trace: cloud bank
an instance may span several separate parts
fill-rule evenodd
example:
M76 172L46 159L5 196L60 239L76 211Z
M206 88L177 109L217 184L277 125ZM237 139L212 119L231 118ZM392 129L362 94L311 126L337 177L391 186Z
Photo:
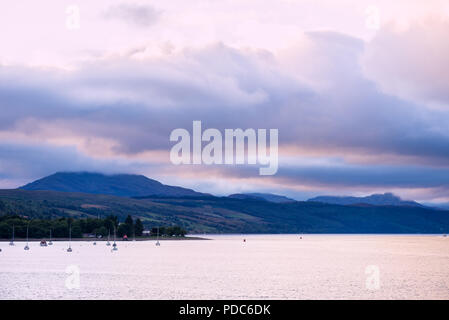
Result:
M449 116L447 41L447 19L411 21L407 27L399 30L387 22L374 36L364 38L334 30L316 31L298 25L295 34L282 49L273 39L273 47L236 46L230 37L217 31L228 24L217 20L214 40L187 45L175 38L158 40L158 45L144 36L161 30L177 11L164 6L164 19L160 19L156 9L143 2L135 5L114 4L99 8L98 12L108 12L108 19L132 22L128 35L140 34L142 38L127 42L126 49L90 53L62 68L59 64L33 65L18 63L0 65L0 183L5 187L18 186L24 181L55 172L77 170L142 173L167 183L177 184L219 194L240 191L268 191L286 194L300 199L322 193L345 194L391 191L420 200L444 201L449 189ZM174 166L169 162L170 132L177 127L191 130L192 120L201 120L205 128L279 128L280 167L277 176L259 179L256 167L204 166ZM322 13L312 16L317 20Z

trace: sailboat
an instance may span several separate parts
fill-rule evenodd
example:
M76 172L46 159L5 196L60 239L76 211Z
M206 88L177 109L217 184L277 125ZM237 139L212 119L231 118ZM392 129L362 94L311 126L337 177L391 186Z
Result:
M50 236L49 240L48 245L53 245L52 240L52 231L50 228Z
M14 226L13 224L12 231L12 238L9 244L10 246L14 246L15 245L14 242L14 237L15 239L14 232Z
M160 246L159 237L159 226L157 229L157 241L155 245L158 246Z
M30 249L28 244L29 236L29 223L28 221L27 228L27 238L26 247L25 245L24 250L28 250Z
M116 230L114 226L114 236L113 249L111 250L116 251L118 250L116 242Z
M111 245L109 241L110 237L110 228L108 231L108 239L106 245L109 246Z
M67 248L67 252L72 252L71 243L71 224L69 227L69 247Z

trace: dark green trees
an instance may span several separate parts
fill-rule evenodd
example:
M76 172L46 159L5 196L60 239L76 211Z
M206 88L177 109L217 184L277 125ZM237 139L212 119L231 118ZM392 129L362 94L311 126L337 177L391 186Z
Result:
M137 236L141 236L143 232L144 228L142 221L138 218L137 217L134 228L135 232L136 237Z

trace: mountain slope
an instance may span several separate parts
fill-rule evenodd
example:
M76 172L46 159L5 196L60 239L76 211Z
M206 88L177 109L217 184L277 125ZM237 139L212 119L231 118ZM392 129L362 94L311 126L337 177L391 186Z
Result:
M365 204L379 206L406 206L423 207L422 205L414 201L405 201L391 193L385 193L383 194L374 194L369 196L363 197L350 197L328 196L319 196L314 198L308 199L308 201L319 202L331 204L346 205Z
M136 196L161 195L162 196L201 196L202 194L190 189L179 187L165 185L155 180L150 179L142 175L119 174L115 175L106 175L98 173L78 172L59 172L28 184L18 189L33 191L31 190L43 190L69 192L77 192L97 194L104 194L129 197Z
M166 225L178 225L193 233L361 233L449 233L449 211L440 211L418 207L398 206L370 206L366 207L333 205L324 203L310 202L275 203L261 200L206 196L200 197L149 197L140 199L103 195L48 191L17 190L0 190L0 214L18 214L30 217L48 217L69 216L76 217L117 215L122 222L129 213L134 217L139 217L147 227Z
M242 199L246 199L265 200L271 202L279 203L292 202L296 201L292 199L284 196L274 194L266 193L239 193L237 194L232 194L228 196L229 198Z

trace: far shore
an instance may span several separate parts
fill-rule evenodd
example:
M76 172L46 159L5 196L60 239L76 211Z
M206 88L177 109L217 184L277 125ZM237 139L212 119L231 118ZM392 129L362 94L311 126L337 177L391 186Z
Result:
M206 238L194 236L177 237L163 236L155 237L136 237L135 241L155 241L160 240L158 241L171 240L211 240ZM100 242L104 242L109 240L107 238L72 238L71 241ZM41 240L50 241L46 238L29 238L28 241L30 242L43 241ZM51 241L55 242L60 241L69 241L69 238L52 238ZM134 240L132 238L127 240L123 240L122 238L117 238L115 241L117 242L133 242ZM13 242L25 242L28 240L25 238L15 238ZM12 239L0 239L0 242L10 242ZM109 241L113 242L114 240L110 237Z

